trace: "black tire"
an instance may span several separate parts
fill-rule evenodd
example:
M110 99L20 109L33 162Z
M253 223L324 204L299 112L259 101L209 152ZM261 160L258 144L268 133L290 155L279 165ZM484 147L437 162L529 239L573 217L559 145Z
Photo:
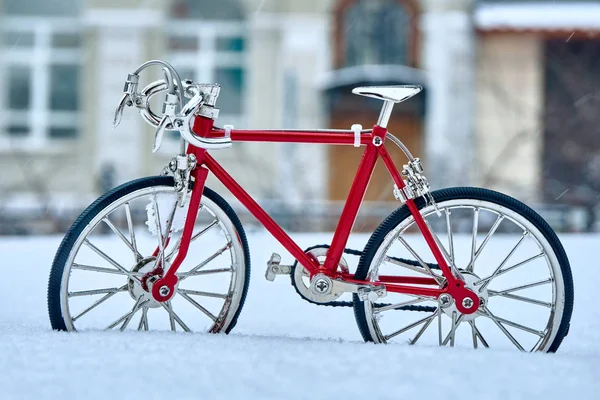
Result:
M68 331L61 308L61 286L66 264L73 247L84 229L98 214L115 202L127 195L139 190L154 187L174 187L174 178L169 176L155 176L134 180L121 185L100 197L84 210L72 225L61 242L54 259L50 274L47 295L49 319L53 330ZM233 225L243 249L243 267L245 274L241 296L237 310L224 332L229 333L235 326L245 301L250 281L250 254L246 234L238 217L232 208L222 197L206 186L203 191L203 196L209 199L219 207L227 216Z
M431 193L439 207L445 202L455 200L479 200L493 203L511 210L523 217L532 224L540 231L551 247L558 261L564 284L564 303L563 314L555 337L546 352L555 352L568 332L573 308L573 298L574 294L572 274L566 253L555 232L539 214L518 200L495 191L480 188L464 187L458 187L439 190ZM411 215L407 207L402 206L389 215L374 232L365 247L354 278L362 280L367 278L374 257L388 234ZM376 341L372 335L368 325L365 305L355 293L353 300L355 318L363 339L368 342ZM420 211L427 205L422 197L416 200L417 207Z

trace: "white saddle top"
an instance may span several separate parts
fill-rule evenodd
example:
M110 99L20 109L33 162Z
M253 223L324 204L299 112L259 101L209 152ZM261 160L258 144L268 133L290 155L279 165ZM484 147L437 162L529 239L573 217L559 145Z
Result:
M364 96L376 98L382 100L391 101L395 103L399 103L408 99L419 93L423 88L417 85L398 85L396 86L374 86L358 87L353 89L352 93Z

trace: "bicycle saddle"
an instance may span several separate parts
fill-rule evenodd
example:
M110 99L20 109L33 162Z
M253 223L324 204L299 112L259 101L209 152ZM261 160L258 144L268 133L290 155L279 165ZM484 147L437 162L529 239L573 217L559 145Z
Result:
M381 100L390 101L395 103L399 103L408 99L419 93L423 88L417 85L398 85L394 86L370 86L353 88L352 93L364 96L376 98Z

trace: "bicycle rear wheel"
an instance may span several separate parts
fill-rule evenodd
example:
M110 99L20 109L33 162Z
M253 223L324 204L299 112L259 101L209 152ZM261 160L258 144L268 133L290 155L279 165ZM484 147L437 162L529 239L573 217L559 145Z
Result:
M508 347L526 351L555 352L568 332L573 305L573 285L570 267L565 251L555 233L545 221L530 208L515 199L491 190L464 187L431 192L441 215L421 198L417 199L416 204L433 233L447 261L464 279L468 287L478 295L485 305L474 314L462 315L451 301L392 293L388 293L386 304L363 301L354 296L354 310L357 323L364 340L382 343L404 340L411 344L428 344L476 347ZM402 258L420 259L423 263L436 263L407 207L403 206L391 214L372 235L365 248L357 269L356 278L377 281L379 275L414 276L432 275L444 285L444 279L439 269L429 272L424 268L398 262ZM423 306L425 316L397 309L407 304Z
M235 326L248 290L250 271L249 249L243 228L237 216L225 200L208 188L204 189L203 195L187 257L177 272L178 282L175 295L165 303L156 302L149 292L148 284L162 250L167 268L177 254L189 202L183 207L178 207L173 177L147 177L126 183L101 197L83 212L68 231L57 252L51 270L48 288L48 309L52 329L73 331L105 329L134 330L175 330L206 332L228 332Z

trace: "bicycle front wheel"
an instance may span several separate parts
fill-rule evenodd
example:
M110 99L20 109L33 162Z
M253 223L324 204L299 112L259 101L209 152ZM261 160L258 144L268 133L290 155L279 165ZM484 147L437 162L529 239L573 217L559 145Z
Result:
M183 225L187 214L189 201L184 208L179 206L173 178L163 176L145 178L126 183L99 198L80 215L67 233L58 250L51 269L48 290L48 310L52 328L56 330L158 330L212 332L229 332L235 325L246 296L250 274L250 260L247 240L239 219L225 200L208 188L204 190L187 256L177 271L178 281L175 294L169 301L162 303L156 302L149 292L149 283L156 273L157 259L164 258L167 269L178 253Z
M466 315L459 313L451 298L440 299L391 293L384 299L387 303L363 301L354 296L354 310L357 323L364 340L380 343L403 340L411 344L419 344L479 347L507 347L527 351L555 352L568 332L573 305L573 285L571 271L566 254L557 236L547 223L533 210L515 199L491 190L464 187L447 189L431 192L438 209L419 198L416 203L449 265L479 297L483 305L474 314ZM379 276L432 276L443 286L445 281L408 208L403 206L391 214L378 228L367 243L357 269L356 278L377 281ZM414 264L405 262L406 258L416 260Z

